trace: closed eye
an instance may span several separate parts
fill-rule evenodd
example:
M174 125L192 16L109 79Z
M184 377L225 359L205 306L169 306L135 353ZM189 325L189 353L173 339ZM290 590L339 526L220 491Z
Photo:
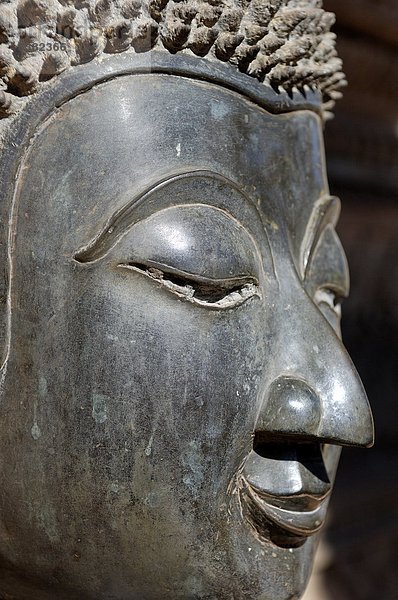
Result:
M183 300L212 309L224 309L237 307L253 296L259 296L258 281L253 277L234 277L227 279L215 280L183 272L164 265L147 264L134 262L118 264L118 267L135 271L146 276L162 286Z

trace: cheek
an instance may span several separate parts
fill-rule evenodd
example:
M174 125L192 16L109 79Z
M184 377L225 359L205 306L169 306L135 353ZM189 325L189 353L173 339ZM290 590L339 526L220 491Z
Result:
M89 391L100 398L111 398L107 416L108 426L128 429L143 453L160 456L167 462L188 481L196 464L206 471L206 480L220 486L226 486L251 446L252 435L260 401L260 382L264 375L264 365L268 351L266 339L259 334L266 318L262 300L255 297L233 310L217 311L199 307L183 301L139 275L125 279L110 274L110 279L103 278L84 298L74 319L75 323L82 318L78 344L83 349L81 370L90 372ZM203 472L197 483L204 484Z

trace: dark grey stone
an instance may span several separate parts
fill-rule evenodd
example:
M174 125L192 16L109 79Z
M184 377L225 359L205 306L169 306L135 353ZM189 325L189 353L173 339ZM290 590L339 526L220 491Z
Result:
M282 102L262 85L234 72L228 66L199 65L196 58L157 58L156 52L146 70L139 56L117 56L73 70L37 98L15 119L4 141L2 161L1 236L4 278L1 320L4 344L0 413L0 597L9 599L222 600L226 599L291 600L299 598L308 579L319 530L324 520L342 445L371 445L373 421L361 382L341 342L339 324L341 299L349 292L346 260L335 230L339 202L328 194L319 106L299 97Z

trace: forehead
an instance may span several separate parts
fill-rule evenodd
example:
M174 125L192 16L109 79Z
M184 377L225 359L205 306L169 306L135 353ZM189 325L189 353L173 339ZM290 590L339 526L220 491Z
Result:
M147 188L172 175L197 169L208 169L234 181L255 204L268 222L284 227L289 235L293 249L298 250L315 203L327 190L324 165L322 135L318 117L307 110L273 116L237 93L213 84L171 75L147 74L120 77L93 88L66 103L51 116L35 136L21 171L19 186L21 207L35 222L51 220L55 235L62 233L66 252L73 251L96 235L105 222Z

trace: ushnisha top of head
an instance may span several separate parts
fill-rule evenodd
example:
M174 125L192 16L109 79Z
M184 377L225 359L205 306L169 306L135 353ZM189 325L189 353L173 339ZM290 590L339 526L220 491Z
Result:
M204 60L227 63L273 89L276 95L282 92L307 94L309 90L319 92L322 99L323 114L327 117L345 82L341 60L336 56L335 35L329 31L334 22L334 15L323 10L319 0L0 0L0 120L8 120L22 108L30 96L37 94L61 73L75 66L116 53L142 53L155 49L175 54L180 52L197 56Z

